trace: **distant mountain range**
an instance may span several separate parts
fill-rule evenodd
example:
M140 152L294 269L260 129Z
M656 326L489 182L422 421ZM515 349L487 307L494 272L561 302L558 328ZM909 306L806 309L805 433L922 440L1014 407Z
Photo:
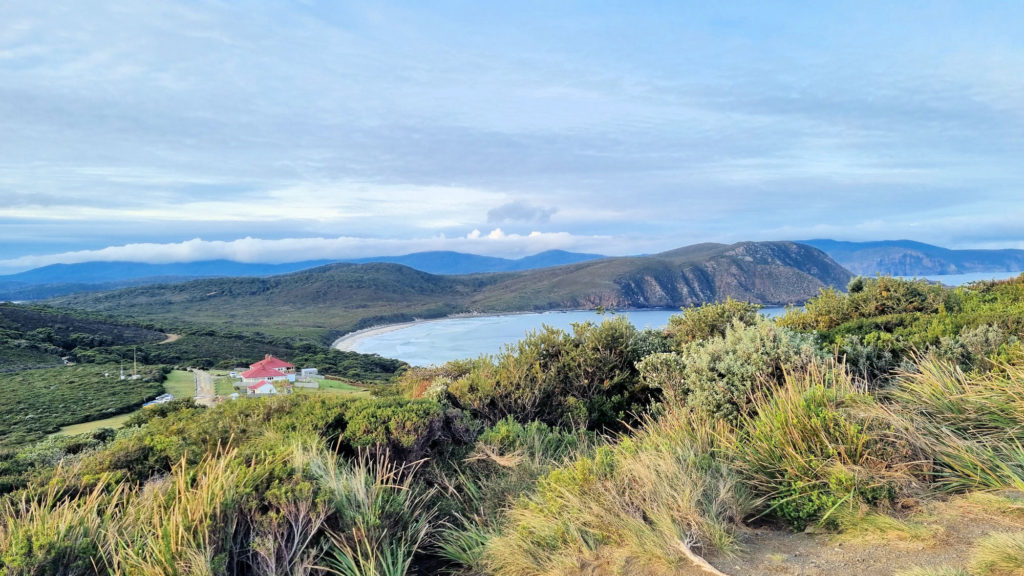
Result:
M508 259L445 251L422 252L405 255L343 260L314 260L282 264L244 263L225 260L202 261L185 263L154 264L135 262L91 262L72 264L55 264L11 275L0 276L0 300L36 300L83 292L109 290L133 286L181 282L200 278L229 277L264 277L305 270L337 262L360 263L381 262L401 264L427 273L453 275L527 270L573 263L602 258L601 255L553 250L518 259Z
M399 264L431 274L446 275L455 275L530 270L594 260L607 257L599 254L576 253L559 250L551 250L518 259L510 259L477 255L448 251L438 251L422 252L401 256L368 258L349 260L344 262L361 263L382 262Z
M394 263L338 263L273 277L201 279L179 284L142 286L113 291L70 295L48 301L54 305L171 322L196 322L241 329L317 333L330 336L377 324L461 313L486 313L564 309L616 308L677 308L731 297L768 305L801 303L826 286L845 287L852 275L816 248L787 242L747 242L730 245L701 244L649 256L599 259L531 270L467 275L433 275Z
M404 255L342 260L313 260L282 264L242 263L224 260L166 264L152 264L133 262L89 262L77 264L57 264L0 277L0 300L37 300L84 292L111 290L125 287L177 283L202 278L266 277L306 270L333 263L394 263L434 275L461 275L535 270L603 259L601 255L553 250L518 259L509 259L446 251L423 252ZM1024 271L1024 250L954 250L907 240L867 242L846 242L824 239L798 242L818 249L855 274L867 275L886 274L910 276L978 272Z
M1009 249L995 250L954 250L908 240L877 241L871 242L846 242L824 239L816 239L800 242L822 250L854 274L869 275L883 274L909 276L970 273L975 272L1011 272L1024 271L1024 250Z

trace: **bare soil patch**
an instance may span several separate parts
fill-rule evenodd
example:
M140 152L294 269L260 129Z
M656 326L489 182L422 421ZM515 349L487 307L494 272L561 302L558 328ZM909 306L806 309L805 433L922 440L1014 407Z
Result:
M839 574L853 574L857 576L892 576L913 567L936 568L942 567L966 569L969 565L971 550L976 541L994 532L1024 530L1024 495L1016 493L1008 499L981 494L955 497L948 500L925 503L905 520L921 528L920 533L912 537L896 532L871 532L855 536L844 535L795 533L774 529L756 529L742 534L743 551L733 557L706 557L716 568L731 576L763 575L808 576L823 576ZM695 568L689 574L706 574Z

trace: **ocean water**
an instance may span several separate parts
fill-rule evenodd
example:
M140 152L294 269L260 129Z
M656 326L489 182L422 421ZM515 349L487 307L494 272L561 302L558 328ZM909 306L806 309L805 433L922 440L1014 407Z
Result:
M453 360L497 353L506 345L518 341L530 332L545 325L570 331L572 323L589 321L600 322L603 317L593 311L567 311L491 316L449 318L425 322L379 334L369 335L356 341L350 348L358 352L399 359L418 366L437 365ZM667 325L669 317L680 312L679 310L642 310L619 313L639 328L659 328ZM784 308L764 308L761 313L775 317L783 312Z
M1001 280L1017 277L1023 273L1020 270L1015 272L982 272L958 274L946 275L933 275L921 276L915 277L940 282L947 286L959 286L978 281ZM914 277L905 276L901 278L913 279Z
M379 334L370 334L355 341L350 348L356 351L400 359L413 365L439 365L451 360L497 353L507 344L516 342L532 331L539 329L544 325L569 330L572 323L588 321L598 322L603 318L594 311L570 311L490 316L449 318L420 323ZM948 275L932 275L923 277L953 287L980 280L1004 279L1017 276L1021 272L997 272ZM621 313L639 328L659 328L667 325L669 317L680 310L642 310ZM784 312L783 308L766 308L761 312L769 316L776 316Z

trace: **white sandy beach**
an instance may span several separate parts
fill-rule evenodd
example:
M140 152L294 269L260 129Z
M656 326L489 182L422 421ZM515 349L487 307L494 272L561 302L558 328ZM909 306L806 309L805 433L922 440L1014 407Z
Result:
M355 351L355 348L359 342L367 338L391 332L420 324L436 321L440 319L425 319L408 322L382 325L356 331L342 336L333 342L332 347L342 351Z
M342 336L332 343L332 348L344 351L354 351L359 342L365 339L413 326L427 323L436 322L458 318L468 318L498 316L510 316L562 312L568 312L564 310L554 310L541 312L531 312L527 311L521 312L477 313L459 313L437 318L423 319L400 323L381 325L355 331Z

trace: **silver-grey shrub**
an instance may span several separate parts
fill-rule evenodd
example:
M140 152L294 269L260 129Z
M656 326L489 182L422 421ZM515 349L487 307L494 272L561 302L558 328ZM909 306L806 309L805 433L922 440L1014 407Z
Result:
M667 402L683 405L712 418L734 421L749 408L753 394L766 387L772 387L783 381L784 372L802 369L825 358L816 346L813 335L797 333L767 320L760 320L751 325L736 321L726 329L724 336L690 342L675 353L654 354L643 359L638 365L644 384L662 389Z

